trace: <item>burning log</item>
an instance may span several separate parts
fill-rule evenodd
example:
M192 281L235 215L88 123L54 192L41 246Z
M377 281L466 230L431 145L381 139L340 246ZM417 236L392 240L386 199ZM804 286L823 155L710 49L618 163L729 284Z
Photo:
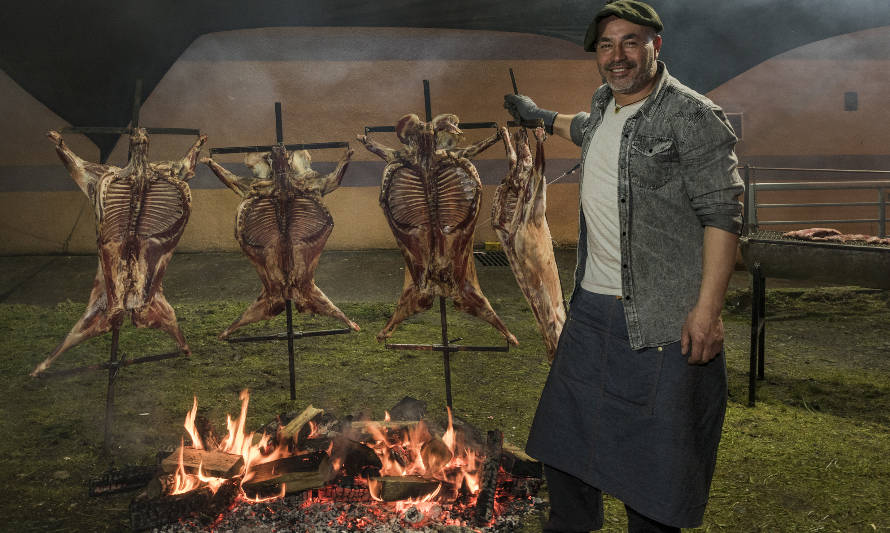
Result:
M417 426L418 421L372 421L369 420L365 421L354 421L348 426L351 431L349 435L353 440L365 441L374 440L375 436L368 428L368 426L379 429L383 433L389 433L393 431L399 431L410 430Z
M272 461L256 464L251 464L249 471L253 473L252 481L257 482L279 477L284 474L299 472L317 472L322 462L327 459L327 453L323 451L286 457Z
M411 397L406 396L395 405L388 411L390 415L391 420L418 420L423 419L426 413L426 403Z
M299 437L305 438L309 436L312 430L308 430L305 434L301 435L303 428L307 427L308 423L319 415L324 413L323 410L315 408L310 404L303 412L291 421L279 431L280 438L291 439L299 441Z
M387 502L394 501L403 500L411 498L417 499L422 498L435 491L441 486L442 482L437 480L432 480L417 476L382 476L384 477L370 478L368 486L369 490L373 498Z
M445 467L452 459L454 455L452 451L440 437L434 437L424 443L421 449L421 457L424 465L429 473L434 473L439 471Z
M127 466L120 469L113 469L96 478L92 478L89 482L89 496L97 496L118 493L143 488L154 478L157 472L157 468L152 466Z
M380 459L374 450L364 444L345 437L340 437L335 439L331 453L331 458L342 460L342 466L346 475L367 478L379 476L382 464Z
M488 431L485 449L485 460L482 467L482 474L480 490L477 497L474 520L477 525L481 526L489 524L494 519L494 505L503 444L503 435L499 430Z
M515 476L520 476L537 478L541 478L543 474L541 463L529 456L522 450L516 446L504 441L501 456L501 466L505 472Z
M208 487L173 496L163 496L159 498L151 498L144 494L139 496L132 501L129 508L131 528L134 531L144 531L177 521L183 518L194 517L203 523L207 523L213 520L227 509L234 502L240 491L236 481L229 480L219 487L215 493Z
M325 456L321 457L315 469L304 471L294 471L275 477L264 479L252 479L242 485L246 493L263 495L280 494L284 485L284 492L288 494L322 487L334 477L335 473L332 468L330 460Z
M244 463L243 456L231 454L216 450L200 450L188 447L182 447L182 463L185 471L192 474L197 473L200 467L203 475L222 478L231 478L240 473ZM178 470L180 453L174 452L162 461L161 467L165 473L172 473Z
M220 441L219 437L216 434L211 421L202 415L197 415L195 419L195 425L202 449L211 450L218 448Z

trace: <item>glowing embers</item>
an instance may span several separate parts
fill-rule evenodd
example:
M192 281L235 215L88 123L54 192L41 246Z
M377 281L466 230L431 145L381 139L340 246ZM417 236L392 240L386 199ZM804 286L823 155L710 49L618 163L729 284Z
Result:
M262 512L264 523L290 517L276 527L286 530L311 531L334 525L348 531L373 531L385 523L394 531L411 531L428 523L432 527L454 525L487 528L515 503L527 511L541 482L540 466L517 450L481 444L473 429L463 423L456 429L449 411L446 425L424 420L394 421L387 415L384 421L341 421L311 406L301 413L282 415L259 432L245 432L248 399L247 391L241 393L241 415L235 420L227 416L227 435L219 439L208 420L198 415L197 398L185 418L185 428L192 445L183 444L161 464L167 475L159 477L131 505L131 524L134 530L150 529L175 521L179 531L186 522L194 529L248 526L250 516ZM422 418L425 407L409 416Z

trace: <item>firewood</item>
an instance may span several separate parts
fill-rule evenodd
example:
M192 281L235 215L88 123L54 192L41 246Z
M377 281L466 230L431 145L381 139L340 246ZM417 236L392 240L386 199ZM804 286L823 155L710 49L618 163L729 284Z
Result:
M324 413L324 410L315 408L310 404L302 413L292 420L284 427L279 432L280 438L299 440L297 437L299 436L301 431L308 423L310 421L320 414ZM304 437L304 438L308 436L308 432Z
M395 405L388 411L392 420L420 420L426 415L426 403L411 397L406 396Z
M351 430L347 435L354 440L363 441L376 440L376 434L372 434L368 427L373 427L385 434L390 435L394 432L409 431L415 428L419 421L386 421L378 420L376 421L366 420L364 421L353 421L348 426Z
M230 478L240 473L244 463L242 456L231 454L216 450L211 451L194 449L189 447L182 447L183 465L187 473L198 473L199 465L204 475L213 477ZM180 453L176 451L162 461L161 466L164 472L171 473L177 471Z
M177 521L183 518L193 517L204 523L209 523L228 508L235 500L239 493L238 485L234 480L229 480L219 487L215 493L206 487L197 489L183 494L151 498L144 494L137 496L129 506L131 527L132 531L144 531Z
M109 470L97 478L90 479L89 484L89 496L96 496L116 493L139 489L145 487L155 476L157 472L157 468L152 466L127 466L122 468Z
M416 476L384 476L369 479L369 489L373 497L385 501L395 501L413 498L421 498L434 491L440 486L441 482L437 480L432 480Z
M195 419L195 427L204 450L215 450L219 445L220 439L216 434L212 422L204 416L199 414Z
M485 458L482 468L481 486L478 494L474 517L474 521L477 526L483 526L489 524L494 517L494 505L503 444L503 434L497 430L488 431L485 449Z
M285 474L297 472L317 472L322 461L327 459L327 453L323 451L291 456L263 463L251 465L249 471L253 473L251 480L257 482L279 477Z
M350 439L344 436L340 436L334 440L331 456L334 460L339 460L344 471L347 476L357 476L366 478L379 476L379 472L382 466L381 460L371 448L359 442Z
M292 472L264 480L257 480L251 479L242 485L248 496L265 495L280 493L282 484L286 486L284 491L288 494L322 487L335 475L328 457L324 456L320 461L317 468L311 471Z
M430 474L437 472L447 465L453 459L453 452L440 437L434 437L425 442L421 448L421 457L424 465Z
M516 446L508 442L504 442L501 457L501 465L504 471L512 475L537 478L543 478L542 466L540 462L529 456L522 450Z

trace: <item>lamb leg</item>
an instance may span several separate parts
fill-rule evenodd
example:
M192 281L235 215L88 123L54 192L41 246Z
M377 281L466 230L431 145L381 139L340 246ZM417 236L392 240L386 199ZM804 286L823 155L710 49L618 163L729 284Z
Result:
M346 316L340 309L336 307L322 291L316 286L312 284L305 293L305 297L300 303L300 311L307 310L316 314L334 317L345 323L355 331L360 331L360 327Z
M424 294L419 291L417 287L412 284L410 286L406 286L398 302L393 315L381 331L376 336L378 342L382 342L386 338L390 337L396 326L409 317L422 311L428 310L432 307L433 299L433 294Z
M476 316L489 323L499 331L500 331L509 343L515 346L519 345L518 341L496 314L486 297L482 293L480 287L465 283L461 291L454 299L454 307L469 314Z
M132 321L138 327L150 327L159 329L165 332L169 335L176 341L180 348L186 355L190 355L191 352L179 327L176 319L175 312L164 296L162 290L159 288L149 305L141 309L134 310L132 314Z
M282 297L274 295L264 289L258 298L244 311L240 317L236 320L217 337L220 339L226 339L232 332L245 325L274 317L281 313L285 307L285 301Z
M88 339L106 332L112 328L112 324L107 314L107 298L101 266L95 277L86 312L72 328L66 337L52 352L49 357L39 364L31 373L31 377L36 377L45 370L64 352L74 346Z

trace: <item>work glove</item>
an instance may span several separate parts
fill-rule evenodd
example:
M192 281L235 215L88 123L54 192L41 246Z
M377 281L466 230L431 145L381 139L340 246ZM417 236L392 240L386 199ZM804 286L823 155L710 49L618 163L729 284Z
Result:
M558 113L555 111L545 110L538 107L530 97L519 94L509 94L504 96L504 108L518 121L534 121L542 118L545 130L548 134L553 134L553 125Z

